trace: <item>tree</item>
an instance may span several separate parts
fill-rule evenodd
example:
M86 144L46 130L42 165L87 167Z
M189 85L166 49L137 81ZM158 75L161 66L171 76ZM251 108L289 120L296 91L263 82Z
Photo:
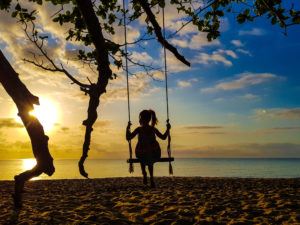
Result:
M0 82L3 86L6 91L10 96L12 98L18 109L18 115L21 119L26 129L31 141L33 154L37 161L37 165L32 169L15 176L15 206L20 208L21 204L21 195L25 182L33 177L38 176L43 173L44 173L50 176L54 173L55 169L53 163L53 159L50 154L48 147L48 136L45 135L43 127L37 118L29 114L34 109L33 105L39 105L39 98L33 95L22 82L19 77L3 54L0 49Z
M149 38L155 38L179 60L187 66L191 65L179 51L176 47L169 43L167 38L163 34L162 29L158 22L153 10L157 5L161 8L165 7L165 0L131 0L131 10L124 10L117 0L108 1L104 0L93 1L89 0L43 0L50 3L61 6L60 10L54 15L53 21L61 25L68 24L71 26L65 40L74 40L91 50L79 50L77 57L85 63L93 64L97 67L98 75L98 79L96 83L90 83L86 84L79 81L61 65L49 57L43 47L43 41L48 37L39 35L35 28L36 11L29 11L25 9L18 3L12 13L12 17L17 17L25 26L25 31L29 23L33 28L32 36L27 33L29 39L35 44L40 51L43 58L47 60L46 64L42 61L25 60L41 68L55 72L62 72L90 96L87 119L82 122L86 129L82 156L79 162L80 173L87 178L88 175L84 169L83 165L88 153L91 139L91 133L93 129L93 125L97 119L97 109L100 103L100 96L106 92L106 87L110 80L114 79L115 75L110 68L110 64L115 64L118 68L122 67L122 57L128 57L122 49L123 44L116 43L107 37L115 35L115 26L122 26L122 13L126 14L130 23L139 19L146 14L145 22L146 26L145 36L131 44L135 44ZM258 17L265 16L270 20L272 24L278 24L286 33L288 27L300 23L300 13L299 9L295 9L293 2L289 4L285 3L280 0L257 0L253 1L241 0L209 0L205 1L189 0L170 0L168 7L175 7L177 11L185 16L181 27L175 32L167 36L172 37L189 24L192 24L198 28L199 32L206 32L208 41L210 41L220 36L220 19L227 13L237 13L236 19L240 24L249 21L253 21ZM6 0L1 2L0 8L4 9L8 9L12 0ZM28 0L39 4L43 4L42 0ZM141 66L148 68L146 64ZM132 63L138 63L131 60ZM238 12L234 11L238 8Z

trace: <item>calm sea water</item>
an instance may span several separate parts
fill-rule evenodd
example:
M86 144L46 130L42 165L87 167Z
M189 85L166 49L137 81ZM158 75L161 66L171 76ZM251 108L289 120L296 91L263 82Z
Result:
M268 178L291 178L300 177L300 159L177 159L173 162L174 174L176 176L192 176L215 177L245 177ZM119 177L136 176L141 176L141 172L139 164L135 164L135 170L134 174L129 174L128 169L128 165L124 160L90 159L86 161L86 168L91 178ZM34 159L21 159L17 160L0 160L0 180L12 180L14 175L31 168L35 163ZM56 173L51 177L44 175L41 176L37 179L73 179L82 178L79 174L77 166L77 160L55 160ZM157 163L155 166L155 176L168 176L168 163Z

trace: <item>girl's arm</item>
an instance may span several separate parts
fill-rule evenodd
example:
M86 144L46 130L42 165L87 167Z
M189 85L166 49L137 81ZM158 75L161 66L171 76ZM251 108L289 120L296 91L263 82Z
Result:
M154 128L155 133L160 139L165 140L167 138L169 134L169 130L171 129L171 126L168 122L167 124L167 128L164 134L161 133L158 129Z
M132 139L138 134L139 130L139 128L136 128L131 134L130 129L131 123L129 122L127 127L126 130L126 140L128 141Z

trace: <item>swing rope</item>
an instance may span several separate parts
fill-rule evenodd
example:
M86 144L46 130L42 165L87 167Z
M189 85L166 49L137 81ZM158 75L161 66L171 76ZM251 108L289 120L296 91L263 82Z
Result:
M127 93L127 98L128 116L128 123L132 122L131 121L131 115L130 102L130 98L129 81L128 63L127 54L128 56L127 43L127 30L126 19L126 15L125 0L123 0L123 11L124 29L125 47L125 61L126 75ZM132 149L131 140L129 140L128 139L130 161L132 158ZM132 173L134 172L133 162L130 162L129 167L129 172Z
M128 117L128 123L132 122L131 121L130 97L129 81L128 60L127 55L128 57L127 42L127 34L126 15L125 0L123 0L123 10L124 30L125 46L124 50L125 54L125 65L126 73L127 95ZM164 58L164 64L165 86L166 99L167 115L167 119L166 121L168 125L169 123L169 104L168 91L167 66L166 49L164 45L163 44ZM171 175L173 174L173 170L171 162L175 159L171 157L171 137L169 132L168 137L168 141L167 148L169 167L169 174ZM129 153L130 159L128 160L129 162L129 172L132 173L134 172L133 162L137 160L132 159L132 149L131 140L128 140L129 148ZM163 25L163 36L165 40L165 18L164 7L162 7ZM164 158L160 161L162 161L166 162L165 158Z
M164 66L165 84L166 104L167 114L167 119L166 121L168 125L169 123L169 106L168 89L168 78L167 67L167 63L166 50L165 45L163 45L164 57ZM171 140L170 131L168 134L168 140L167 149L168 157L171 158ZM164 13L165 3L164 6L162 8L163 26L163 35L164 39L166 39L165 28L165 11ZM172 175L173 175L173 168L170 160L169 163L169 174Z

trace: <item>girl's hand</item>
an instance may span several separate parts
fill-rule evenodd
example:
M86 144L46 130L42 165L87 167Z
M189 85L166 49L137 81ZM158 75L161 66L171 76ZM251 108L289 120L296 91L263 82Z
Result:
M171 129L171 125L168 121L166 125L168 131L169 130Z
M131 121L128 121L127 130L129 130L132 124Z

